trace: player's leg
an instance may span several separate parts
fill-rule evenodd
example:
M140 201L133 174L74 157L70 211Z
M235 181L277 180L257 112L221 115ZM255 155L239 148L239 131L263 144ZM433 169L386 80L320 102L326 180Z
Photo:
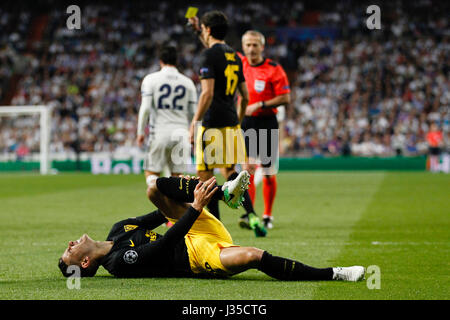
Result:
M229 247L221 249L220 256L220 260L223 266L235 274L243 272L249 269L257 269L274 278L280 280L296 281L321 280L335 280L358 281L364 278L364 267L358 266L343 268L317 268L306 265L298 261L272 255L266 251L257 248L247 247Z
M216 128L208 128L201 126L197 129L195 149L195 155L197 167L197 175L201 181L206 181L214 175L214 171L213 173L215 163L214 158L208 158L212 155L208 153L205 156L205 151L212 142L211 140L216 141L210 137L212 136L210 135L217 134ZM220 220L219 204L217 200L212 199L209 203L207 207L211 214L213 214L216 218Z
M202 171L197 171L197 175L200 179L200 181L206 181L210 179L210 178L214 176L214 175L212 170L204 170Z
M181 176L177 177L167 177L157 178L156 185L158 190L168 197L176 201L190 203L194 201L194 191L197 184L200 183L200 179L187 176ZM213 199L218 201L223 200L226 204L232 208L237 208L242 204L244 191L248 188L248 174L246 171L242 171L235 180L226 182L223 186L217 185L218 189L214 194Z
M429 157L430 171L433 172L439 172L439 163L440 153L440 149L436 147L432 147L430 148Z
M149 186L152 180L155 180L160 177L160 172L157 172L145 170L144 173L147 186Z
M183 139L179 141L172 141L172 143L166 150L166 158L170 161L166 162L170 172L171 177L177 178L181 176L186 171L187 163L187 154L188 154L187 150L190 150L190 145L183 143ZM179 144L183 145L182 153L175 153L174 150L175 147L178 147ZM173 223L169 221L165 226L170 227L174 224Z
M180 176L176 177L172 176L173 177L162 177L157 179L155 184L158 191L164 195L172 200L179 202L186 203L192 203L194 200L194 191L198 183L202 181L198 178L192 178L188 176ZM223 192L220 185L218 190L213 196L222 199L223 197Z
M251 200L247 189L243 196L243 200L242 204L246 212L243 216L241 216L239 224L242 226L242 224L245 224L245 227L254 230L256 237L262 237L266 236L267 232L258 216L256 214ZM229 181L233 180L237 178L239 174L235 171L234 166L226 168L221 168L221 172L224 177Z
M152 181L157 179L162 171L166 162L165 153L165 145L160 140L152 138L146 154L144 158L143 167L145 177L147 186L149 186Z
M150 201L168 218L175 219L180 219L185 212L188 206L186 203L174 201L160 191L157 186L157 180L152 180L149 185L147 189L147 196Z
M258 139L257 132L255 128L254 117L245 116L242 120L241 127L244 134L245 152L247 156L247 160L243 166L245 171L246 169L250 175L250 184L248 188L248 192L253 204L255 203L256 187L254 182L256 169L257 150L258 144ZM256 154L254 154L250 154L250 150L254 153L254 150L256 146ZM252 143L252 148L249 147ZM249 141L254 140L256 141Z
M256 164L256 160L251 158L248 158L248 162L244 164L244 170L248 171L250 175L250 182L248 192L253 205L254 205L256 196L256 186L254 180L257 166Z
M258 267L264 251L256 248L250 247L230 247L226 248L222 248L220 254L220 260L224 267L230 271L234 274L240 273L250 269L257 269Z
M172 177L178 177L183 174L180 172L172 172L170 173ZM172 222L168 221L166 224L166 226L170 228L173 224Z
M264 225L267 229L271 229L273 226L273 219L272 212L277 190L277 183L276 174L278 166L278 155L279 135L278 122L275 116L266 119L262 119L262 125L267 129L267 143L264 143L266 150L261 150L260 157L262 162L263 180L263 190L264 208L263 219Z
M244 169L248 171L250 175L249 183L250 181L248 192L248 198L244 198L246 203L249 197L251 204L251 209L249 205L248 204L246 208L245 206L246 212L240 217L239 222L239 226L242 228L252 229L250 225L249 216L250 213L252 213L256 216L254 212L254 201L256 194L256 187L254 181L254 176L256 169L256 165L249 163L251 161L249 161L245 164L244 165Z
M187 170L188 164L190 160L191 145L185 141L186 140L181 136L179 140L173 139L172 143L168 147L166 151L166 156L167 162L166 164L169 170L172 177L179 177L183 175Z
M263 220L264 226L268 229L273 229L273 221L272 210L274 202L276 196L277 186L277 182L276 175L264 175L263 180L263 189L264 207Z
M244 133L243 139L245 148L246 160L243 167L250 170L250 181L249 192L246 192L244 199L244 207L246 212L239 218L239 226L242 228L252 229L257 237L262 237L266 236L267 232L264 226L254 209L252 196L251 198L250 193L256 194L256 190L254 182L254 176L256 169L256 160L258 156L259 143L258 130L257 124L254 117L244 117L242 124L242 129Z
M152 182L159 178L161 173L159 172L154 172L145 170L144 172L146 180L146 183L148 187L150 186ZM167 227L171 227L173 224L173 223L169 221L165 224Z
M256 165L258 142L258 135L255 125L254 117L245 116L242 122L241 127L244 133L245 153L246 151L247 160L243 166L245 170L249 171L250 177L250 183L248 192L253 205L256 194L256 187L254 181L254 177L256 170Z

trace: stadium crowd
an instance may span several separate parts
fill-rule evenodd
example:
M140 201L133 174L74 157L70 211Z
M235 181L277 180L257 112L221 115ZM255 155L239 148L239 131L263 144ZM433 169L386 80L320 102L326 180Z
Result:
M311 2L233 1L224 4L199 3L200 13L213 9L221 9L228 15L233 30L228 42L240 50L240 35L249 28L261 30L267 36L266 55L284 66L291 82L292 99L281 122L281 154L285 156L328 156L343 155L384 156L425 154L428 150L427 134L431 122L438 124L448 149L450 144L449 111L450 98L449 77L450 31L446 14L449 5L444 2L422 1L411 3L396 1L382 5L382 30L368 30L365 24L367 3L356 1L341 1L311 10ZM179 48L180 70L198 83L199 53L203 47L185 24L185 6L177 3L121 2L88 4L82 7L81 29L69 30L66 25L67 14L65 8L47 0L53 7L44 18L34 19L36 12L31 9L14 10L14 5L0 9L0 100L8 96L8 79L20 75L10 101L12 105L48 105L53 108L51 150L58 153L91 152L134 152L141 81L146 74L158 70L157 49L164 42L171 42ZM39 149L38 122L32 120L13 121L0 117L0 153L14 151L21 156ZM298 40L280 36L280 28L297 28L305 25L338 30L337 36ZM41 35L34 32L39 26L43 26Z

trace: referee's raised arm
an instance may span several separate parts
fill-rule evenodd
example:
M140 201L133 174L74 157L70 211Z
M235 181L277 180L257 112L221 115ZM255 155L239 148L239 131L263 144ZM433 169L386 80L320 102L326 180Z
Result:
M208 46L207 42L203 35L202 28L200 25L199 19L196 15L195 17L191 18L188 19L188 22L191 26L194 31L194 32L198 37L201 42L204 46L206 49Z

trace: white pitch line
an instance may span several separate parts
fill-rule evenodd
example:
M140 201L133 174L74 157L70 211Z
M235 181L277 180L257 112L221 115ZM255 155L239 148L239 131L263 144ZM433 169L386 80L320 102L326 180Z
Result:
M371 244L374 245L383 245L394 246L413 245L411 246L420 245L450 245L450 242L431 242L427 241L419 242L412 242L408 241L402 242L390 242L376 241L372 241Z
M316 241L306 242L296 242L295 243L289 242L281 242L276 245L283 245L291 247L294 245L297 246L351 246L366 245L369 243L360 241L348 242L338 242L340 241L326 242ZM431 241L415 242L408 241L400 242L378 241L371 241L370 244L376 246L398 246L409 245L413 246L420 245L450 245L450 242L429 242Z

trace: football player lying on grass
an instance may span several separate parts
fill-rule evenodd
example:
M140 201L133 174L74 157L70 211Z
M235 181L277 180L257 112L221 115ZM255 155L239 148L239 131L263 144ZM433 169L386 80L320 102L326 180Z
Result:
M126 219L114 224L105 241L95 241L85 234L78 240L69 242L67 247L59 261L59 267L64 276L71 276L67 269L71 264L80 267L80 276L85 277L94 276L99 266L103 266L108 272L117 277L228 277L252 269L257 269L276 279L297 281L306 280L334 280L357 281L363 279L365 270L362 266L327 268L315 268L293 260L272 255L266 251L252 247L242 247L234 244L230 235L222 223L204 208L213 197L225 201L230 207L235 208L241 205L244 191L248 188L249 174L243 170L236 179L227 182L222 186L218 186L214 177L202 183L198 178L181 177L157 178L147 188L147 197L154 203L158 210L139 217ZM174 224L163 236L151 230L171 220Z

